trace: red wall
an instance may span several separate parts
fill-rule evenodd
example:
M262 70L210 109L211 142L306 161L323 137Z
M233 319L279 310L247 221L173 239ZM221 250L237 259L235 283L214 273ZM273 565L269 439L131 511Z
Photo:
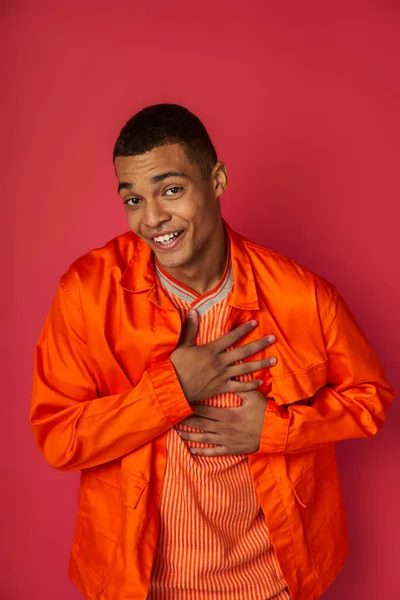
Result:
M60 275L77 256L126 230L123 211L116 192L111 159L112 144L125 120L145 105L163 101L182 103L202 117L230 171L230 186L224 198L224 214L233 226L255 240L290 255L337 284L382 359L392 385L399 386L399 268L400 12L398 2L386 0L320 2L212 1L189 2L77 1L13 1L1 3L2 95L1 123L3 134L2 177L2 318L5 334L2 338L3 390L2 429L1 558L0 597L5 600L72 600L80 597L65 578L76 509L77 474L62 474L47 466L36 451L27 422L33 348ZM400 489L399 408L395 402L384 428L375 439L340 444L338 452L349 516L351 551L344 571L326 595L326 600L400 598L400 573L398 557Z

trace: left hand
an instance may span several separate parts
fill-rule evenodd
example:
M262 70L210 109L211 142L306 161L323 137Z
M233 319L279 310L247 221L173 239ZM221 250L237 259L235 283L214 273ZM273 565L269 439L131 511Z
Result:
M255 390L238 394L243 400L242 406L231 408L214 407L201 404L193 404L192 407L195 414L190 416L180 423L203 431L199 432L177 431L181 438L185 440L207 444L214 444L218 446L205 448L189 448L193 454L204 456L220 456L230 454L246 454L256 452L259 448L267 400L260 391Z

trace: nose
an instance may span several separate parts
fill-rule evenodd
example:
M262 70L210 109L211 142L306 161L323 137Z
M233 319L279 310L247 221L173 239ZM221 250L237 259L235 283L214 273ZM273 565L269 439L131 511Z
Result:
M156 229L163 223L170 220L171 216L157 199L154 199L150 201L145 203L144 209L143 224L152 229Z

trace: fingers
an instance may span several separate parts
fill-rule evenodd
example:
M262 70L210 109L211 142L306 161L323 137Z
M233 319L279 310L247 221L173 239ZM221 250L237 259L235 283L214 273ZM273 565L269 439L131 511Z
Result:
M187 319L183 327L183 330L181 336L181 345L188 346L194 346L199 322L199 316L196 310L190 309L188 313Z
M210 432L193 432L183 431L177 430L178 435L183 439L187 441L200 443L207 444L213 444L217 445L219 440L220 440L219 436L214 433Z
M219 422L215 420L208 419L195 414L188 417L179 424L183 425L188 426L192 428L213 433L218 433L218 428Z
M269 335L234 349L228 352L225 352L221 357L225 364L233 364L239 361L243 360L272 345L276 341L276 337L273 335Z
M212 456L222 456L230 453L226 446L220 445L221 441L221 437L215 433L203 432L191 432L180 430L176 430L177 434L185 441L208 444L208 447L204 447L194 448L190 447L189 450L193 455Z
M277 359L274 357L270 357L268 358L256 361L245 362L231 366L227 371L228 377L232 379L242 375L248 374L267 368L271 367L277 364Z
M192 411L193 409L195 415L199 417L203 417L206 423L206 420L211 421L220 421L223 416L230 410L230 407L219 407L211 406L204 404L196 404L192 406ZM210 425L210 423L207 424Z
M251 320L230 331L229 333L225 334L213 342L211 343L214 347L216 351L222 352L235 344L239 341L246 335L256 328L259 323L255 320Z
M248 392L256 390L263 384L263 380L254 380L246 382L240 381L231 380L227 382L226 391L231 392L240 395L241 392Z
M222 456L230 454L237 454L239 453L229 451L228 448L222 445L217 446L201 448L190 448L190 452L195 455L211 457L214 456ZM247 452L240 452L244 454Z
M227 413L233 409L230 407L216 407L203 404L193 404L192 407L194 413L181 422L182 424L201 429L205 429L209 431L217 431L213 427L218 427L215 422L219 422L223 419L227 419Z

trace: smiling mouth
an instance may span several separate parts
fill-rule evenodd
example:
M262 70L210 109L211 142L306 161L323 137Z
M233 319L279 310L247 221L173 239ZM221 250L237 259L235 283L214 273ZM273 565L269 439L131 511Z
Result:
M176 233L172 233L164 235L153 237L153 241L158 242L156 243L166 244L168 243L175 238L179 236L181 232L174 232Z
M179 231L168 234L156 236L152 238L153 243L160 249L171 249L178 245L180 241L181 235L185 232L184 231Z

